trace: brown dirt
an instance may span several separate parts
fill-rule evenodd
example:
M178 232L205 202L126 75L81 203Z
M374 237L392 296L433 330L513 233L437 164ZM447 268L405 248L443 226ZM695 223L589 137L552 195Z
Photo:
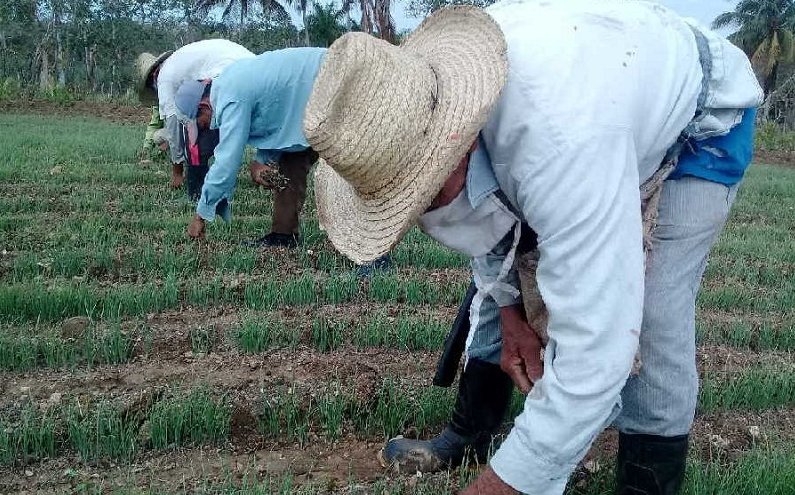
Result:
M789 167L795 167L795 150L792 151L788 150L756 150L754 153L754 163L779 165Z
M145 324L152 332L152 351L147 354L139 348L133 360L125 365L67 370L38 370L26 373L0 373L0 410L17 409L29 399L43 407L55 398L63 402L75 396L90 402L101 398L115 398L128 408L145 407L172 388L188 388L202 383L230 398L233 409L231 438L223 445L192 447L168 451L143 450L130 462L82 463L73 452L62 452L55 458L21 467L0 467L0 493L73 493L82 482L103 486L107 493L118 486L185 490L190 493L205 484L293 472L297 483L322 481L332 493L352 480L363 484L389 476L375 459L383 439L358 435L349 424L344 430L344 438L334 444L311 433L309 443L304 449L283 439L267 439L258 433L256 416L264 392L290 387L304 397L322 395L331 382L337 381L359 401L372 398L385 377L396 377L405 388L429 386L438 353L375 348L358 351L347 344L340 350L323 354L303 344L297 350L277 350L254 354L240 354L231 342L221 337L210 355L192 355L189 336L192 329L213 327L219 336L240 324L240 312L221 307L202 311L193 308L151 315L144 320L124 322L123 329ZM781 410L762 413L721 413L697 418L693 433L695 451L703 458L736 457L760 442L795 441L795 410ZM699 366L703 372L738 372L754 366L791 367L792 361L788 353L761 353L718 346L699 348ZM398 307L371 305L290 308L268 313L300 331L308 343L309 323L314 316L327 315L337 321L353 321L378 308L397 315ZM588 471L609 464L617 448L617 433L608 429L596 442L577 478L587 479ZM443 308L435 317L451 319L456 308ZM418 312L427 312L431 309L418 307Z
M0 113L25 113L42 114L50 116L81 116L97 118L111 121L116 123L140 125L147 123L151 115L149 109L143 106L131 106L114 103L83 101L76 101L65 104L61 104L43 100L26 100L0 101Z

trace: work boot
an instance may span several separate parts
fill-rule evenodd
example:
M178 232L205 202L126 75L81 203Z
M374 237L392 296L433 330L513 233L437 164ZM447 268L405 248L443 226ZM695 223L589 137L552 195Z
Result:
M283 234L272 232L262 237L254 240L245 241L244 244L249 247L279 247L294 248L297 246L300 239L298 235L292 234Z
M440 435L429 440L416 440L399 437L389 440L378 456L384 467L391 466L403 472L432 472L460 465L467 455L471 455L479 462L485 462L492 445L492 439L501 425L510 403L513 387L512 379L497 365L471 358L460 378L458 394L450 422Z
M617 476L617 495L674 495L678 494L684 479L688 446L688 435L668 437L640 434L631 434L619 433L619 447L616 472Z

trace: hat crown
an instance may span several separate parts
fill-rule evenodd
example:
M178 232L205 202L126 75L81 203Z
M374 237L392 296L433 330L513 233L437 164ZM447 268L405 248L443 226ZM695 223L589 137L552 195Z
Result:
M138 77L145 80L151 67L156 63L157 57L152 54L147 52L143 52L137 57L136 62L136 70Z
M339 175L346 179L359 194L366 197L395 180L405 166L406 158L422 139L432 118L438 94L436 76L431 66L426 60L379 39L363 33L348 33L334 43L327 54L305 113L304 127L307 139L312 146ZM396 118L378 118L379 114Z

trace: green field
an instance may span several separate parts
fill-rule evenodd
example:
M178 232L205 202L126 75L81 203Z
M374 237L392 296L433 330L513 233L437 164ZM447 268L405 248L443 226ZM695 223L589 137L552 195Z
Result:
M164 493L263 494L267 493L422 494L452 493L478 473L475 465L432 476L392 473L379 467L375 454L385 439L409 429L422 437L435 433L445 423L455 392L430 386L438 351L468 283L467 259L444 249L418 231L412 231L393 253L394 270L369 280L357 280L353 265L334 251L318 227L310 197L303 219L304 244L297 250L253 250L240 243L269 232L271 195L253 186L244 169L235 198L232 225L210 224L206 242L188 241L185 230L193 211L182 192L168 189L168 164L139 165L137 155L143 127L88 119L5 114L0 121L0 205L0 493ZM703 382L685 494L795 494L795 227L795 169L757 163L749 172L728 225L710 261L699 300L699 361ZM600 438L570 485L571 494L609 494L616 433L608 431ZM517 393L514 412L522 406Z

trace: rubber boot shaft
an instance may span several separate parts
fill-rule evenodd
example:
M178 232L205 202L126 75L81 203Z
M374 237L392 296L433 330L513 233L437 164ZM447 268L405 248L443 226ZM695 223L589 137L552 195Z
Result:
M513 383L510 377L498 365L475 359L470 359L462 375L459 384L459 389L449 426L451 430L462 437L470 439L473 448L479 460L485 460L491 445L492 438L502 423L509 406L513 389Z
M399 437L388 441L380 454L380 460L384 466L391 466L403 472L431 472L459 465L468 454L474 455L479 462L485 462L492 443L492 438L501 425L510 403L513 386L511 379L496 365L473 359L468 364L460 379L458 394L450 422L441 434L429 440L416 440Z
M650 435L619 433L619 449L617 463L617 495L675 495L679 493L684 479L688 446L688 436L665 437Z

